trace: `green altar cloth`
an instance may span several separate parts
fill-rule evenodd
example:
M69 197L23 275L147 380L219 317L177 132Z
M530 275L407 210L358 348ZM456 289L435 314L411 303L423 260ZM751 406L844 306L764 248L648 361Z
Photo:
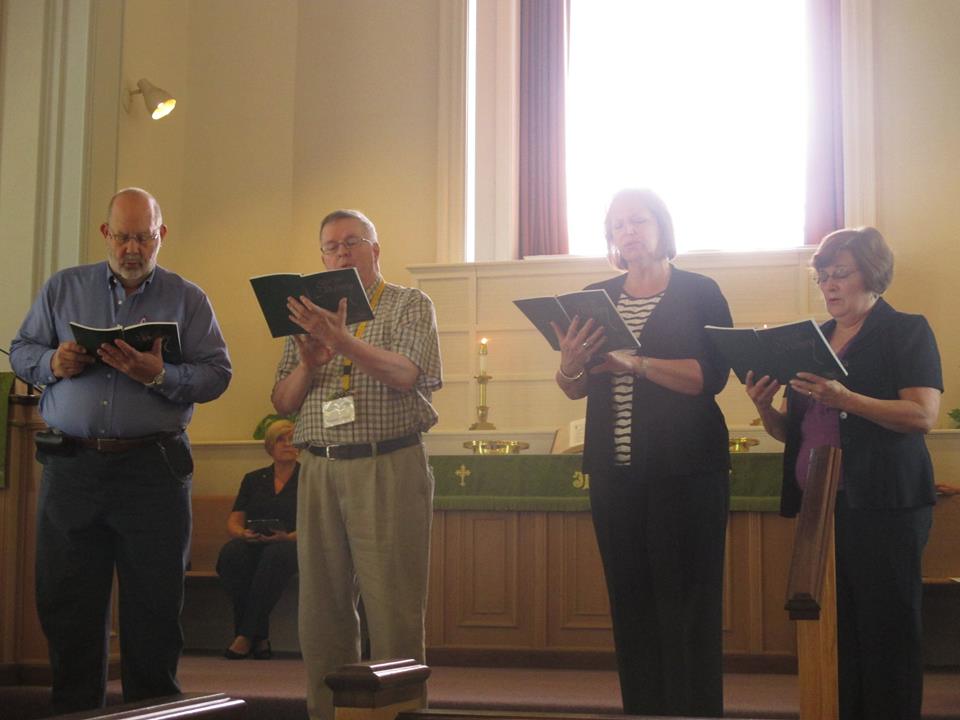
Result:
M546 511L589 511L589 477L581 473L581 455L519 455L502 456L457 455L453 456L431 456L430 461L436 481L434 508L440 510ZM779 508L782 456L778 453L735 453L732 458L730 510L735 511L776 512Z

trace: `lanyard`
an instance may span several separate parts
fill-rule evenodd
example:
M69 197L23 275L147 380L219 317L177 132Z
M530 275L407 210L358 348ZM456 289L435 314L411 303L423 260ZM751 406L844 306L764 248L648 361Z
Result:
M350 392L353 363L351 359L344 357L341 369L341 395L346 395ZM370 299L371 310L376 311L378 305L385 287L385 283L382 277L374 290ZM354 337L359 339L363 337L369 321L365 320L357 326L354 332Z

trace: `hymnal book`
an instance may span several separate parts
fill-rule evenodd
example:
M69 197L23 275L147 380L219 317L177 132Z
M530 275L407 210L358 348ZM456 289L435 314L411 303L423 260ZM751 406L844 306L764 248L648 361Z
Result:
M109 328L95 328L70 321L75 341L84 347L88 353L98 358L97 349L104 343L113 344L115 339L121 339L140 352L150 352L157 337L163 338L162 347L162 355L164 362L178 364L183 362L177 322L146 322L124 327L119 325Z
M289 311L287 307L287 297L307 296L316 305L332 312L337 312L341 298L347 297L347 325L373 319L373 313L356 268L350 267L304 275L292 273L282 273L252 277L250 281L272 336L276 338L297 334L305 334L306 331L289 319Z
M260 535L271 536L276 532L284 530L284 526L280 519L276 518L270 518L268 519L251 519L246 521L246 528Z
M603 353L618 350L640 350L640 344L620 315L608 294L603 289L581 291L555 296L536 297L513 300L514 304L521 310L546 339L554 350L560 350L560 346L550 322L555 322L560 328L562 332L566 332L574 316L580 316L581 324L592 318L595 324L604 327L605 342L600 348Z
M746 384L746 373L753 369L755 381L767 374L781 384L785 384L799 372L808 372L830 379L837 379L848 374L814 319L758 329L705 326L705 331L730 364L741 383Z

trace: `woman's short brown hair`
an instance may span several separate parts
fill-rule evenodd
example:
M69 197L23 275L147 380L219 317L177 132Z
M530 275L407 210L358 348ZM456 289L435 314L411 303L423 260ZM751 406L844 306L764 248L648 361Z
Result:
M608 258L613 265L620 269L627 269L626 264L614 247L610 213L615 203L623 199L636 199L650 211L657 223L659 238L657 253L658 258L673 259L676 255L676 246L672 218L663 200L650 189L633 189L629 188L618 191L610 201L605 218L605 232L608 248Z
M264 446L268 454L271 454L278 439L284 435L292 433L295 427L294 423L289 420L283 419L279 419L270 424L265 431L264 440Z
M869 226L836 230L824 237L811 260L811 267L818 271L834 263L838 254L844 250L850 252L863 276L865 289L880 295L889 287L893 277L894 257L892 252L882 235L877 229Z

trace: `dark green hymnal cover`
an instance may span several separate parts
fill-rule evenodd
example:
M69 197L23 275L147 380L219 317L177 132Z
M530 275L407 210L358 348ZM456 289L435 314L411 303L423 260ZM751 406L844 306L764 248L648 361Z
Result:
M847 376L847 372L814 320L808 319L802 321L758 329L705 326L705 331L730 364L741 383L745 384L747 371L754 370L754 381L768 375L784 385L799 372L807 372L831 379Z
M146 322L124 327L119 325L111 328L94 328L70 321L75 341L84 347L88 353L96 357L99 346L104 343L113 344L114 340L121 339L140 352L148 352L152 349L154 341L159 337L163 338L162 355L164 362L179 364L183 362L177 322Z
M605 342L600 348L602 353L618 350L640 350L640 344L617 311L609 295L603 289L581 291L555 296L536 297L513 300L515 304L542 334L554 350L560 350L559 344L550 322L554 322L560 327L561 331L566 332L574 316L580 316L581 324L588 319L593 319L595 324L604 327Z
M320 272L304 276L292 273L282 273L252 277L250 281L271 333L274 338L307 332L288 318L287 297L308 296L317 306L336 313L341 298L347 297L347 325L373 319L374 316L356 268L351 267Z

